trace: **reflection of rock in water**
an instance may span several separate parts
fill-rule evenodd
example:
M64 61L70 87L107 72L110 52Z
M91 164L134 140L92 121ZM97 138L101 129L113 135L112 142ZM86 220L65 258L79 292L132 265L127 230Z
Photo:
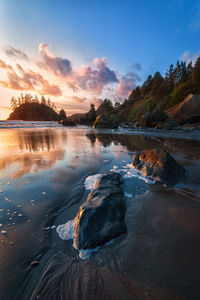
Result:
M108 134L95 133L91 134L86 135L90 140L92 139L96 139L105 147L109 147L112 143L112 142L116 145L120 144L120 145L124 146L130 151L134 151L138 150L149 149L160 145L160 139L150 138L152 137L146 136L127 135L123 134Z
M90 140L91 144L92 148L93 147L96 141L96 136L93 132L92 134L86 134L87 138Z
M112 134L95 133L86 136L91 140L91 135L93 135L92 139L94 140L95 138L105 147L111 146L112 142L116 145L121 145L126 147L128 151L138 151L150 149L155 148L159 148L167 150L170 153L180 153L186 155L190 159L200 159L200 154L199 150L200 146L200 141L195 141L185 140L178 139L172 138L155 137L140 135Z

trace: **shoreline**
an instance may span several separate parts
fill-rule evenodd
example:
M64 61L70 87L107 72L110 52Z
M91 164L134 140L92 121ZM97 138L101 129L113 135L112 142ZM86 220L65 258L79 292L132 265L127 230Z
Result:
M94 129L90 127L77 126L73 128L64 127L58 128L18 128L18 131L10 129L13 140L5 139L5 150L10 142L12 147L7 158L7 150L2 152L2 158L5 152L5 169L1 169L5 180L0 181L2 185L1 204L12 212L20 205L21 213L31 220L30 222L17 223L13 226L4 223L9 237L1 236L5 243L0 244L3 262L0 274L1 282L1 298L8 300L31 300L40 299L44 300L61 299L118 299L118 292L122 298L132 298L136 295L138 300L144 300L144 291L156 299L184 299L184 294L188 300L194 298L199 292L198 272L200 265L199 255L200 247L200 234L199 230L200 210L200 200L197 193L200 181L199 172L200 158L198 141L191 139L177 139L172 136L165 138L159 131L159 136L154 136L150 130L148 135L138 131L127 134L128 130L118 131ZM101 248L89 259L84 261L79 258L77 252L72 246L72 241L64 241L59 238L54 227L73 219L76 215L79 207L86 199L87 193L84 186L85 178L117 167L120 171L131 162L134 151L151 148L160 147L168 150L187 171L187 180L181 185L170 190L157 190L155 186L149 187L144 181L137 177L124 179L124 191L133 197L127 199L127 210L125 218L127 226L127 233L122 235L112 244ZM10 171L11 177L17 165L25 167L18 178L8 178L11 184L7 185L6 172ZM185 270L191 275L195 277L192 282L184 277ZM39 265L31 266L33 261L38 261ZM113 287L113 282L118 287L117 293ZM4 135L8 136L7 131L0 131ZM8 198L11 202L5 201L4 197ZM11 246L10 242L15 241Z

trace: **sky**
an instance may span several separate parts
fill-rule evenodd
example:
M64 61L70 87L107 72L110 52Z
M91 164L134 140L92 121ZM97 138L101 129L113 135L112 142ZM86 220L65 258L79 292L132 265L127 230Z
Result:
M132 0L38 0L31 1L23 0L0 0L0 119L6 119L10 112L10 100L12 96L18 97L22 93L28 93L39 96L44 95L56 103L58 108L65 108L67 115L75 113L88 111L92 102L97 108L103 99L108 98L114 102L118 101L122 103L137 85L141 85L148 75L158 71L163 75L171 63L176 64L177 60L194 61L200 54L200 1L188 0L173 0L169 1L151 0L136 1Z

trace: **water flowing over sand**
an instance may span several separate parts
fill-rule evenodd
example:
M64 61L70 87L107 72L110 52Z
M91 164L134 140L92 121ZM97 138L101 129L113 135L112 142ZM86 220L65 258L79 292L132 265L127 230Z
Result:
M10 122L1 121L0 126L0 244L1 259L0 282L0 300L23 300L98 299L187 299L191 300L199 298L200 240L200 146L199 137L177 132L139 131L135 132L128 131L94 130L86 126L80 126L73 128L65 128L53 122ZM123 189L127 206L125 218L127 232L109 243L93 251L77 251L73 246L74 219L80 206L86 199L99 176L110 170L120 173L123 177ZM186 178L174 187L159 186L131 167L132 158L134 151L163 147L186 169Z

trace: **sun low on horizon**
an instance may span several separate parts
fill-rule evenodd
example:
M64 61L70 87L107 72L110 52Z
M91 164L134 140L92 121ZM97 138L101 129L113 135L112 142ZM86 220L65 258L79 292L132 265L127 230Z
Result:
M68 115L87 111L92 103L97 107L105 98L110 99L113 103L117 102L121 103L128 98L133 89L144 82L149 74L153 75L157 70L163 75L170 64L176 64L176 60L193 61L200 55L200 48L198 42L200 35L200 2L175 0L166 2L154 1L116 1L75 1L28 1L21 1L0 1L0 25L3 29L0 41L0 119L7 119L11 111L10 102L12 96L17 98L21 93L49 97L59 108L63 108Z

